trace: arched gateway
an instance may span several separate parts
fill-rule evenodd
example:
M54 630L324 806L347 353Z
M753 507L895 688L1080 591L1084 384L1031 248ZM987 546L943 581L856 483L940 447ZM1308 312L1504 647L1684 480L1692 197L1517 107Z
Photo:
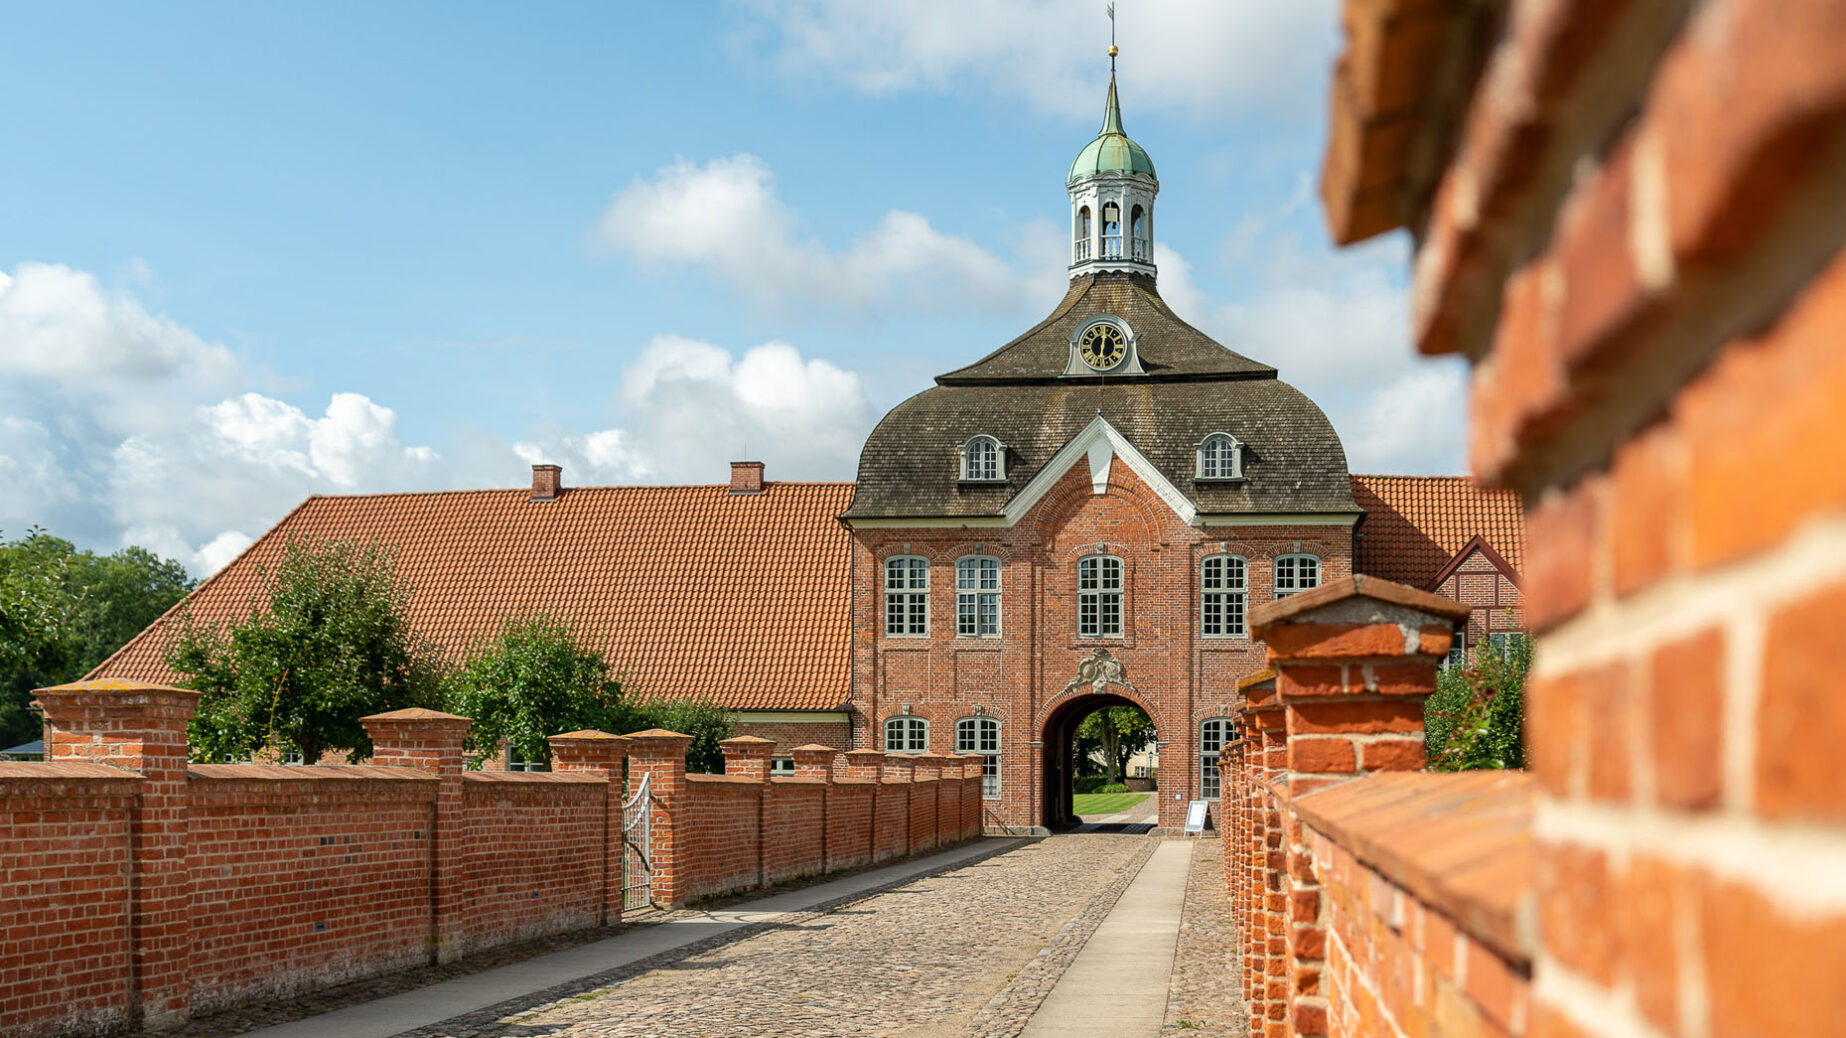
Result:
M852 504L840 517L853 534L853 672L848 704L855 746L895 752L976 753L986 758L985 814L990 827L1051 827L1070 819L1069 744L1082 717L1103 706L1133 704L1146 711L1158 729L1160 824L1179 827L1187 801L1216 795L1202 768L1238 704L1238 681L1265 666L1243 618L1257 604L1351 574L1354 523L1359 519L1341 443L1323 413L1268 366L1217 344L1173 313L1156 288L1154 206L1161 186L1148 153L1127 136L1112 74L1101 129L1067 171L1071 227L1069 290L1045 320L986 357L947 374L888 413L863 446ZM975 192L993 172L964 173Z

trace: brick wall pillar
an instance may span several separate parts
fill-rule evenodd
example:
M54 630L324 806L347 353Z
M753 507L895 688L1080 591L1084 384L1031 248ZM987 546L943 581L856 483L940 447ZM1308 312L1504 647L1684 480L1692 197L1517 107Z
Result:
M923 825L915 851L934 849L942 844L942 814L943 768L947 761L939 754L927 751L914 756L914 781L917 785L917 797L913 799L913 809L918 811Z
M37 690L36 696L47 722L46 760L110 765L139 772L142 777L131 818L131 1000L142 1026L151 1030L175 1029L187 1022L190 1013L189 932L191 885L187 849L189 803L186 726L196 710L199 692L111 679L76 683Z
M682 859L682 824L687 802L685 753L693 737L659 728L629 734L629 788L638 789L643 778L648 779L652 804L650 866L653 902L673 909L684 906L691 862Z
M775 741L753 736L740 736L720 742L726 776L757 783L756 810L757 886L762 887L768 884L768 860L770 835L767 831L766 816L773 793L770 783L771 758L776 745Z
M866 834L867 862L877 861L885 835L880 818L880 802L885 793L882 783L884 756L882 751L871 749L848 750L837 758L846 779L870 783L869 804L869 815Z
M1291 807L1281 812L1285 905L1282 920L1287 1033L1305 1038L1329 1035L1329 999L1323 983L1326 956L1328 908L1314 859L1291 803L1300 796L1376 771L1420 770L1424 767L1423 702L1434 690L1436 668L1449 649L1455 624L1466 622L1470 609L1460 603L1374 577L1355 576L1251 610L1251 634L1267 644L1269 661L1277 671L1276 696L1284 711L1285 769L1280 779Z
M1248 734L1246 782L1249 792L1244 880L1248 905L1245 927L1246 971L1245 992L1251 1018L1251 1034L1272 1037L1287 1034L1288 992L1286 922L1288 904L1286 851L1283 828L1284 804L1287 794L1285 767L1288 742L1284 709L1278 698L1273 678L1244 688L1245 704L1240 715Z
M620 923L624 905L624 850L623 845L624 765L629 743L625 738L593 730L584 730L553 736L548 739L554 771L597 774L607 782L603 812L603 897L600 919L603 926Z
M884 755L882 751L871 749L850 750L843 754L845 761L845 777L856 780L877 781L883 777Z
M431 917L430 950L432 963L447 963L461 955L463 865L465 853L462 791L463 745L471 719L420 707L367 716L360 721L374 745L373 765L412 768L434 774L440 782L431 820Z
M822 842L821 867L823 871L831 871L835 866L835 859L840 850L831 837L831 828L834 806L834 763L837 753L834 748L815 744L809 744L792 749L790 753L794 761L796 778L824 782L827 788L823 792L821 820L821 838Z
M912 831L917 807L914 786L915 765L914 755L891 753L885 753L880 798L889 795L896 797L903 806L903 818L899 827L900 837L897 854L904 855L913 851Z

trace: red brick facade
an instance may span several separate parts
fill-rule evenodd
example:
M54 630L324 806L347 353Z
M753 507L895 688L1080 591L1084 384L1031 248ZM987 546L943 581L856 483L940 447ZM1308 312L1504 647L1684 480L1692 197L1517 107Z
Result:
M929 722L929 749L953 753L956 721L980 711L1001 722L1001 793L985 802L989 824L1016 827L1053 825L1064 817L1048 759L1080 717L1103 705L1131 703L1145 709L1157 727L1161 750L1160 821L1164 826L1181 826L1186 802L1201 795L1197 745L1202 721L1231 715L1239 705L1238 680L1263 667L1262 647L1245 637L1207 638L1200 635L1200 564L1207 554L1234 554L1248 560L1247 610L1272 599L1272 559L1280 554L1305 553L1320 558L1323 582L1350 576L1352 529L1347 525L1193 527L1182 521L1122 459L1115 459L1104 495L1095 493L1087 466L1077 464L1016 526L978 529L877 528L854 531L854 745L882 747L883 722L906 711ZM1080 559L1100 552L1120 557L1125 567L1124 630L1120 638L1078 638L1076 568ZM997 557L1002 565L1001 636L984 638L956 636L954 577L956 559L973 553ZM921 555L930 561L928 637L884 635L883 561L893 555ZM1106 648L1122 664L1132 688L1112 683L1099 695L1087 684L1066 690L1095 648Z

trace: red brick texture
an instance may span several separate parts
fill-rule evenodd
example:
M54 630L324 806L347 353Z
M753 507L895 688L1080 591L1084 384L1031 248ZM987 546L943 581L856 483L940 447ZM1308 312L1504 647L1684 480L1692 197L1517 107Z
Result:
M1447 651L1449 632L1470 615L1469 607L1366 578L1323 600L1302 599L1260 608L1252 613L1253 633L1265 640L1274 672L1246 683L1236 734L1220 759L1225 876L1243 947L1244 996L1251 1035L1391 1037L1524 1035L1531 1015L1530 965L1514 922L1532 886L1531 779L1499 773L1416 775L1424 765L1422 700L1433 691L1437 660Z
M853 746L883 749L883 723L904 713L928 722L927 750L955 753L956 721L979 715L999 721L1000 792L981 804L987 823L997 828L1057 824L1062 807L1046 794L1058 777L1050 773L1058 733L1095 707L1131 703L1146 708L1162 742L1159 802L1161 826L1182 827L1186 801L1202 797L1198 749L1203 721L1232 717L1239 703L1238 680L1263 668L1262 646L1245 636L1207 637L1201 634L1199 572L1205 555L1232 553L1247 560L1246 609L1273 599L1273 559L1297 552L1319 557L1323 584L1351 575L1353 532L1347 525L1189 526L1118 457L1103 494L1096 494L1086 465L1075 466L1016 526L990 529L874 528L853 530ZM1123 636L1089 639L1077 635L1076 571L1081 558L1101 552L1125 561ZM924 556L930 561L927 636L887 636L884 632L883 563L896 555ZM974 554L996 557L1001 563L1000 635L987 637L957 636L955 560ZM1100 697L1087 684L1066 688L1096 648L1106 648L1123 666L1133 688L1111 684Z
M342 982L620 919L623 888L621 830L624 758L634 784L648 775L655 808L653 898L666 905L851 866L978 836L979 817L961 809L980 798L979 768L960 758L931 758L918 778L890 785L835 775L836 749L802 746L803 776L770 779L770 742L744 736L726 743L728 776L685 776L683 752L689 738L673 733L570 733L551 739L556 772L462 771L467 718L411 709L364 719L378 752L369 766L186 765L185 729L198 693L104 680L41 690L53 757L43 764L0 762L0 905L0 1034L38 1036L171 1027L193 1015L261 999L287 998ZM873 819L881 819L895 839L878 846Z
M1837 761L1846 733L1846 675L1834 650L1846 605L1846 208L1846 7L1831 0L1736 0L1650 4L1515 0L1489 32L1453 6L1347 0L1348 66L1435 24L1453 59L1440 86L1423 71L1359 81L1343 70L1335 117L1348 139L1330 146L1324 192L1343 236L1416 227L1414 333L1426 351L1463 353L1473 362L1470 451L1475 477L1517 493L1528 509L1522 607L1537 636L1526 732L1540 826L1530 887L1536 902L1524 946L1534 977L1525 1027L1537 1035L1819 1035L1839 1030L1846 906L1846 780ZM1414 162L1351 146L1390 131L1423 145ZM1470 954L1463 992L1479 987ZM1503 1020L1484 1033L1519 1032Z

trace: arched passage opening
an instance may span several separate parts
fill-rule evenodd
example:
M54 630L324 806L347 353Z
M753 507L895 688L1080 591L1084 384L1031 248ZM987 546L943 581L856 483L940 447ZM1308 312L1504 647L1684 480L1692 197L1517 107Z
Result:
M1041 824L1051 830L1073 827L1081 822L1073 807L1077 766L1076 755L1079 731L1085 720L1103 710L1114 707L1130 707L1144 712L1155 727L1157 740L1163 740L1166 734L1158 716L1140 699L1117 691L1114 685L1107 691L1077 695L1054 706L1046 715L1041 727Z

